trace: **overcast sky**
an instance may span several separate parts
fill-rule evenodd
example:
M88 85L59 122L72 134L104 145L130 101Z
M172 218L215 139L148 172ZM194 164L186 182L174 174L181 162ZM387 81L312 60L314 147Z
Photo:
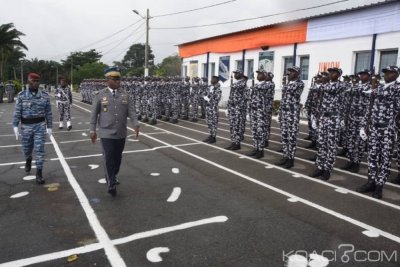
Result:
M58 61L65 58L71 51L80 51L93 48L103 53L102 61L108 65L115 61L120 61L131 44L145 41L145 26L143 20L118 34L100 42L96 42L140 20L140 17L132 12L134 8L144 15L148 7L150 11L150 16L154 16L187 10L228 1L229 0L205 0L201 1L187 0L115 0L111 1L101 0L0 0L1 13L0 18L0 24L12 22L18 30L22 31L26 35L22 39L29 49L26 54L28 59L35 58ZM150 28L165 27L175 27L208 24L254 17L299 9L339 1L337 0L236 0L223 5L184 14L155 18L150 19ZM244 22L192 29L166 30L151 29L149 41L155 55L155 62L159 63L165 57L178 52L177 44L211 36L227 33L309 15L313 15L383 1L375 0L347 0L349 1L305 11L299 11L284 15Z

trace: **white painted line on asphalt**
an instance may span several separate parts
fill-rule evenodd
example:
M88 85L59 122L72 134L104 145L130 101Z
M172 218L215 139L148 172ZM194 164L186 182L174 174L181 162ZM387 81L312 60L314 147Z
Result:
M268 164L264 167L267 169L272 169L275 167L273 166Z
M25 168L25 166L21 166L18 168L23 169ZM31 166L32 169L37 167L34 165ZM14 165L16 164L12 164L10 165ZM24 161L23 163L25 163ZM33 165L33 162L32 163Z
M343 194L348 194L349 192L349 190L344 189L340 188L336 188L338 189L335 189L335 191Z
M173 190L171 194L167 200L167 202L175 202L179 197L181 193L181 189L180 187L176 187L174 188L173 189Z
M177 174L179 174L180 171L179 168L173 168L171 169L172 173Z
M106 184L107 183L105 178L101 178L103 179L99 179L98 182L102 184Z
M109 261L112 266L122 267L126 266L125 262L121 257L116 247L112 244L110 239L108 235L103 227L100 223L93 209L89 203L90 203L79 184L72 173L70 168L63 155L54 137L55 136L50 136L51 141L53 144L54 148L66 175L67 179L74 191L85 213L90 225L101 245L104 249L107 257Z
M28 181L28 180L32 180L36 179L36 176L34 175L31 175L23 177L23 180Z
M20 147L23 145L19 144L17 145L8 145L0 146L0 148L5 148L16 147ZM46 145L51 144L51 142L45 142Z
M288 200L289 202L293 202L294 203L299 201L300 200L295 197L290 198Z
M75 132L87 132L90 130L88 129L84 129L82 130L78 130L62 131L54 131L53 134L63 134Z
M73 143L80 142L90 142L91 139L81 139L77 140L64 141L58 142L61 144Z
M296 178L300 178L304 176L303 175L297 174L293 174L292 177Z
M27 191L23 191L25 192L21 192L16 194L11 195L10 198L18 198L23 197L29 194L29 192Z
M152 173L149 175L156 177L156 176L160 176L160 173Z
M324 207L320 205L297 196L284 190L278 188L262 182L258 180L224 166L190 152L174 146L174 149L179 151L192 157L216 167L225 171L233 174L239 177L254 183L278 193L288 197L298 199L299 202L340 219L362 228L366 230L375 231L379 233L380 235L398 243L400 243L400 237L397 236L385 231L367 224L335 211ZM147 136L147 137L164 145L168 145L168 143L156 138L151 136ZM382 204L387 205L392 203L383 202ZM399 209L398 205L393 205L394 208ZM229 153L230 151L226 150L225 152ZM132 127L129 129L133 131ZM213 146L214 148L218 147ZM231 152L235 154L237 153Z
M82 133L82 136L89 136L85 133Z
M158 262L162 262L162 259L160 255L162 253L167 253L170 251L168 247L157 247L152 249L147 252L146 256L149 261L154 263Z
M367 236L372 238L376 238L380 236L378 232L373 231L369 230L366 230L361 233Z
M93 170L99 168L99 165L95 164L90 164L87 166L89 166L91 170Z

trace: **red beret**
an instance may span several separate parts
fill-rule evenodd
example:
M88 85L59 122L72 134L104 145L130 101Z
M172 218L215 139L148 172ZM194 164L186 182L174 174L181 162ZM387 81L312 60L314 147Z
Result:
M31 80L36 79L34 80L40 79L40 75L36 73L29 73L28 75L28 79Z

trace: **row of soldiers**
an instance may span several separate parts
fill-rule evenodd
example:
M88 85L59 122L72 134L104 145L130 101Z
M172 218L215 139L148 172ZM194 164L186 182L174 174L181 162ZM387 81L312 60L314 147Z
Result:
M0 103L3 103L4 96L6 96L8 103L10 103L14 102L14 97L16 92L16 88L14 84L10 79L5 85L4 85L2 81L0 81Z

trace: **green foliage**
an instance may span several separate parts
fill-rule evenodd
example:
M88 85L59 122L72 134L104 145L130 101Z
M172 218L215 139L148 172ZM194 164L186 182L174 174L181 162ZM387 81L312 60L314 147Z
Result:
M82 66L88 63L91 63L98 62L102 56L100 52L98 52L94 49L84 52L81 51L77 52L72 52L66 59L61 61L65 70L69 70L69 72L71 68L71 64L72 62L72 67L73 69L77 69Z
M177 54L175 54L170 56L163 59L162 63L158 64L155 73L158 76L173 76L180 75L181 73L181 60Z
M95 62L93 63L87 63L82 66L78 69L73 71L73 83L76 84L80 84L83 79L88 79L92 78L95 79L99 79L104 78L104 69L108 67L108 66L102 63L99 63Z

